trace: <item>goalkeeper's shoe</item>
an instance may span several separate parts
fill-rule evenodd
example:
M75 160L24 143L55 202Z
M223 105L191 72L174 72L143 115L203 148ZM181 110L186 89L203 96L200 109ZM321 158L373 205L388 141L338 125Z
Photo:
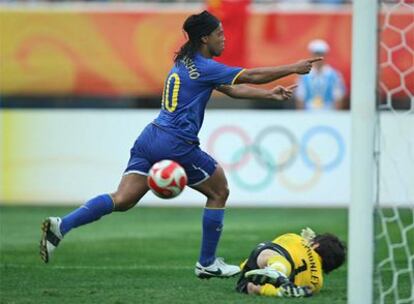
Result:
M48 263L50 261L52 253L58 245L63 238L63 237L60 231L60 227L62 220L58 217L47 217L43 222L41 227L42 233L40 244L40 254L42 259L44 263Z
M248 281L258 285L270 284L276 286L274 287L278 287L288 282L289 281L285 274L269 267L267 267L263 269L257 269L246 272L245 275Z
M202 279L208 279L214 277L223 278L227 278L235 276L241 272L240 267L235 265L230 265L225 263L223 258L217 257L214 262L210 265L206 267L202 266L199 262L196 263L195 268L195 272L196 276Z

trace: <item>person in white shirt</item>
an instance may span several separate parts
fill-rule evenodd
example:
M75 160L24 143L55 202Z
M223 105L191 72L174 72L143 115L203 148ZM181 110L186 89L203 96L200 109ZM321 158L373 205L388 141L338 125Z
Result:
M309 74L299 76L298 81L298 85L295 96L296 102L295 104L297 109L314 110L338 110L344 108L343 101L346 92L344 82L341 73L325 62L325 59L314 64L314 68ZM314 39L308 45L308 49L312 56L318 56L325 57L329 51L329 45L324 40L318 39Z

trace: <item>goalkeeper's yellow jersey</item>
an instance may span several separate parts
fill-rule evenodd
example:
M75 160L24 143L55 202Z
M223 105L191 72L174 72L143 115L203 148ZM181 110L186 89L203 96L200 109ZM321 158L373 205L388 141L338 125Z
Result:
M294 264L294 269L291 269L291 272L285 274L289 277L292 275L294 279L294 284L298 286L310 286L313 292L317 292L322 288L323 284L322 262L320 256L312 249L307 240L306 240L299 235L293 233L290 233L279 236L271 242L281 246L288 252Z
M303 287L306 286L310 287L313 293L317 293L322 288L323 284L322 262L320 257L311 247L308 241L299 235L291 233L289 233L278 237L271 242L276 244L284 249L284 253L270 258L267 262L268 266L269 266L285 273L289 280L297 286ZM261 285L260 294L266 296L281 296L278 288L270 284Z

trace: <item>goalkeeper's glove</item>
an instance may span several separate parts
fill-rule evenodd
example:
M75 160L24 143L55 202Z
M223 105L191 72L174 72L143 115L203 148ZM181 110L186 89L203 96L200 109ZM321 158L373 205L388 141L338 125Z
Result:
M311 243L316 236L316 234L311 228L307 227L308 228L302 229L301 233L301 237L305 239L308 243Z
M251 282L257 285L272 284L273 286L278 287L281 285L289 282L289 280L284 273L281 272L276 270L269 267L267 267L263 269L257 269L249 271L245 273L245 276L249 282Z
M291 282L289 282L280 286L278 292L278 296L280 297L293 298L297 298L308 297L312 296L312 291L310 287L306 286L297 286Z

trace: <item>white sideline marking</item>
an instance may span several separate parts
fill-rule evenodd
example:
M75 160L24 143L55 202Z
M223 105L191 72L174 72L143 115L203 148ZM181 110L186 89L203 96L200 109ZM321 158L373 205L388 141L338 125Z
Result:
M85 270L89 270L87 269L94 270L191 270L195 267L183 266L166 266L144 265L118 266L98 266L66 265L68 266L60 265L38 265L16 264L1 264L0 267L3 268L13 268L28 269L32 268L41 269L46 269L50 268L55 269L66 269Z

